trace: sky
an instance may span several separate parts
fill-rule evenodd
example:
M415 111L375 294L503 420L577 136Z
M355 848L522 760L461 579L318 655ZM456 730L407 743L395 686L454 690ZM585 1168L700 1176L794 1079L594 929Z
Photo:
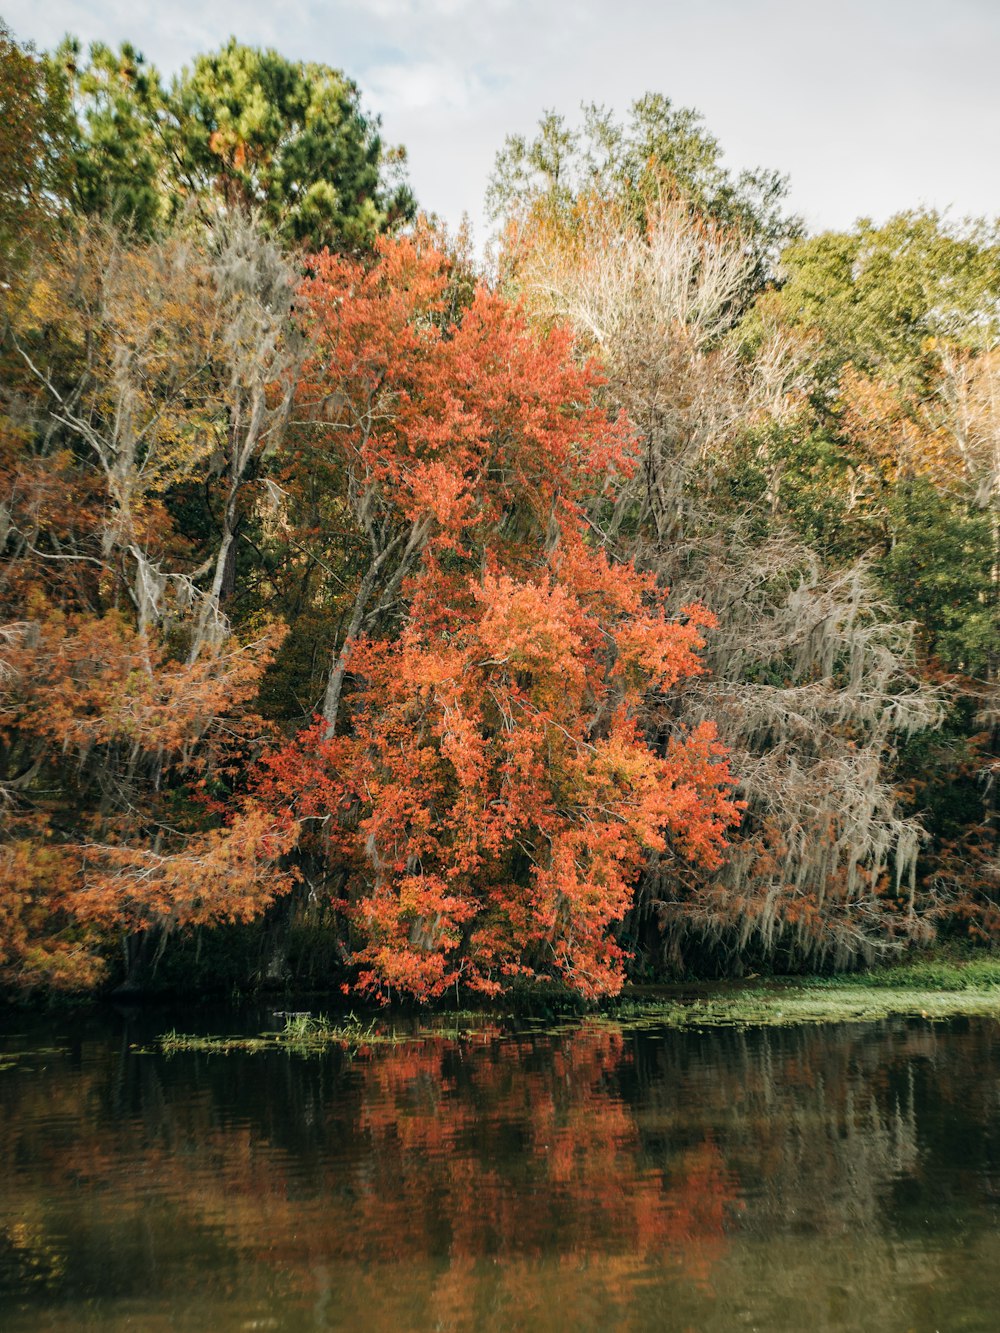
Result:
M320 61L342 69L361 86L366 108L382 116L384 139L408 148L409 174L420 204L455 225L468 212L479 244L485 240L484 195L496 152L509 132L530 133L546 108L577 118L581 101L596 102L623 112L642 93L654 90L701 112L734 170L760 165L789 174L791 205L812 231L848 227L861 215L880 221L903 209L926 205L955 217L1000 215L1000 0L584 0L107 0L3 0L2 15L17 38L48 49L69 30L85 42L129 40L166 75L234 35L250 45L272 46L290 58Z

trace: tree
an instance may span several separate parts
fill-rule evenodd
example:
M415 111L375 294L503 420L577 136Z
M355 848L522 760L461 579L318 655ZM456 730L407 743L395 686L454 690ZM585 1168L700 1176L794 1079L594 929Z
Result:
M206 643L226 636L222 605L232 588L236 541L247 489L257 482L262 456L276 448L287 421L299 352L290 321L296 271L251 221L237 216L223 221L204 239L175 235L163 242L132 245L115 229L97 224L73 237L38 275L36 301L28 306L12 333L16 350L44 398L34 409L49 419L49 454L61 443L85 449L98 468L106 495L99 549L81 558L113 560L121 591L133 605L140 630L159 628L178 617L187 619L192 661ZM197 568L185 569L166 509L169 497L194 479L210 494L211 523ZM40 360L53 327L64 335L58 362L49 367ZM19 533L21 543L38 547L38 534Z
M379 233L413 216L414 200L404 178L405 153L382 144L377 119L363 112L358 87L343 74L326 66L288 61L275 52L244 46L233 39L217 53L200 55L168 87L128 42L118 50L94 43L85 61L77 41L68 38L49 60L48 69L60 81L72 109L69 152L76 209L127 225L140 234L150 234L192 210L208 223L218 214L257 213L284 242L341 249L368 248Z
M983 223L951 224L933 211L898 214L880 227L863 218L850 233L824 233L792 242L781 256L781 286L767 307L786 324L817 330L824 340L817 368L826 384L849 362L861 373L879 375L917 388L933 357L933 340L942 338L980 345L998 332L997 284L1000 279L1000 238L994 225Z
M60 86L49 67L28 48L21 47L0 23L0 279L8 287L24 262L26 250L48 227L60 209L66 185L65 152L66 111Z
M31 620L9 629L0 664L0 797L5 803L4 839L0 847L0 915L7 927L0 963L0 980L22 987L52 985L79 988L97 983L105 972L105 941L121 936L129 965L135 964L147 939L164 939L167 931L188 924L250 919L291 885L277 862L294 840L294 827L252 803L231 798L222 821L208 796L230 792L258 737L259 723L248 706L277 643L273 630L251 643L234 642L191 667L170 657L165 644L135 630L118 614L65 616L38 600Z
M344 492L364 553L347 625L332 664L322 709L330 729L334 729L348 660L358 635L399 608L401 593L422 560L433 558L460 569L478 564L501 544L511 558L530 561L555 540L567 505L572 511L587 476L601 478L621 451L622 431L592 403L593 374L573 365L564 333L540 340L516 309L481 287L455 327L445 323L447 272L445 257L420 238L380 241L377 264L367 266L343 257L319 256L301 292L314 353L303 371L299 411L313 419L313 448L338 459Z
M101 942L111 927L124 931L131 961L158 934L186 923L247 918L292 883L277 864L295 829L243 799L242 777L262 743L263 723L252 708L259 683L282 637L282 627L262 617L236 635L225 612L240 523L267 493L258 473L287 421L297 352L289 323L293 274L276 248L247 221L235 217L199 245L192 235L138 245L105 225L92 225L46 255L10 335L7 408L0 460L6 483L0 604L6 626L0 675L0 797L6 804L3 890L21 942L6 961L5 975L26 984L43 975L81 983L99 970ZM202 523L192 525L184 504L194 484L204 499Z
M274 52L247 47L233 39L217 53L199 56L173 86L171 111L175 124L167 134L178 163L178 183L196 198L215 190L229 208L259 209L287 240L307 243L313 249L368 247L381 231L414 215L414 199L401 174L406 155L399 149L384 149L377 120L362 111L358 87L342 73L319 64L290 62Z
M493 219L562 221L571 225L575 204L589 197L612 201L642 230L649 208L654 210L670 200L680 203L705 224L725 227L738 234L747 260L744 296L770 277L782 247L801 232L801 222L783 211L788 181L776 172L760 169L744 171L734 178L722 164L722 146L704 127L702 115L691 108L677 108L662 94L648 93L634 102L624 123L616 121L611 111L595 104L584 104L582 128L570 127L563 116L551 111L542 116L536 137L530 141L519 135L509 136L497 157L486 200Z
M354 697L351 736L329 739L321 726L269 759L264 801L289 800L297 821L321 820L328 830L328 855L350 869L340 905L356 939L357 987L383 998L399 992L426 1000L453 986L495 995L519 977L558 979L587 998L620 990L626 956L612 934L631 906L634 881L650 853L665 853L708 868L718 864L725 829L735 816L723 754L710 724L673 738L659 754L646 744L636 725L636 707L649 691L668 692L683 676L698 672L699 625L710 619L694 607L684 623L668 621L654 582L582 549L555 558L549 571L530 581L497 574L467 581L462 604L441 604L442 584L435 570L426 573L406 629L394 643L361 640L354 649L351 666L366 682Z
M93 43L85 60L78 40L68 36L46 61L50 78L60 82L67 107L67 166L71 202L76 212L85 216L97 216L147 235L165 222L169 209L169 169L160 138L160 122L165 113L164 94L157 71L149 66L130 43L123 43L117 52L105 43Z
M347 879L338 904L354 935L359 988L384 996L399 991L427 999L456 984L492 995L520 976L557 978L588 997L619 990L625 958L612 933L632 903L634 880L650 852L712 866L733 813L723 755L708 724L650 746L635 725L638 706L698 670L699 627L712 619L697 606L668 619L657 582L591 548L585 539L584 496L630 470L628 434L593 403L593 367L574 365L565 332L532 330L516 307L481 289L456 326L441 323L442 257L409 241L383 241L379 264L367 270L345 259L320 258L303 290L316 354L306 367L303 393L317 415L316 437L342 458L351 513L371 549L331 671L323 722L268 759L262 797L269 807L287 803L315 851Z
M985 222L952 223L931 212L900 214L879 228L864 220L850 233L825 235L789 248L784 261L788 281L770 300L771 315L792 325L810 325L818 335L814 402L827 432L850 462L850 507L877 543L877 566L885 586L905 613L917 617L917 638L927 673L941 686L948 708L941 736L912 744L901 771L907 792L931 811L927 878L947 915L979 936L995 934L997 717L998 535L998 310L996 296L1000 265L997 227Z

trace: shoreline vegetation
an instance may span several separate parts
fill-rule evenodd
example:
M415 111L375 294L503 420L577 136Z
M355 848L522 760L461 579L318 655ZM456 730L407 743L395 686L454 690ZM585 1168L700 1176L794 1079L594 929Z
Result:
M491 261L416 205L401 148L387 144L350 74L231 41L165 79L128 43L34 51L0 23L0 544L0 995L186 996L336 993L354 1005L545 1005L591 1012L636 982L848 972L931 950L1000 945L1000 224L919 210L812 236L788 209L788 180L766 167L734 174L700 114L653 90L619 112L546 113L533 136L501 135L488 200L497 235ZM851 1009L847 984L819 983L794 1010ZM763 982L740 1012L785 1019Z
M940 1021L963 1016L1000 1018L1000 961L955 962L938 961L903 965L874 972L820 977L756 979L724 986L632 988L620 998L591 1011L532 1017L530 1008L517 1012L494 1010L443 1010L415 1021L413 1014L328 1017L311 1011L274 1011L275 1019L284 1019L284 1027L251 1035L196 1034L170 1030L148 1048L165 1054L194 1053L218 1054L282 1052L294 1055L319 1055L334 1049L355 1052L428 1040L493 1040L520 1033L581 1025L609 1027L623 1032L662 1027L695 1031L712 1028L784 1027L828 1023L864 1023L895 1016Z

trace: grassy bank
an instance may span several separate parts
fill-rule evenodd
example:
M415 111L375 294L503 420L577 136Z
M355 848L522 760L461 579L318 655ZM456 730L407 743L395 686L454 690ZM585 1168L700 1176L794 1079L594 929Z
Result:
M681 1002L626 1004L608 1017L625 1025L661 1023L669 1027L688 1028L732 1026L786 1026L798 1024L864 1022L899 1014L936 1021L963 1015L1000 1016L1000 988L949 990L882 986L870 988L851 984L840 987L826 982L820 985L802 984L753 988Z
M623 999L609 1014L621 1021L661 1021L671 1026L692 1028L712 1026L782 1026L802 1023L870 1021L896 1014L929 1019L944 1019L960 1015L1000 1016L1000 960L979 959L967 960L935 959L858 973L798 978L778 978L707 991L689 999L640 997Z
M158 1048L165 1053L283 1052L295 1055L314 1055L333 1049L356 1051L417 1040L456 1039L497 1039L526 1030L547 1031L591 1023L630 1031L660 1027L696 1030L705 1028L770 1026L873 1021L895 1015L936 1022L962 1015L1000 1018L1000 962L980 960L971 962L929 961L869 973L795 979L759 980L728 986L629 995L605 1006L601 1013L567 1014L556 1020L550 1011L545 1019L495 1012L462 1011L429 1016L425 1021L390 1015L330 1018L302 1012L275 1015L285 1021L282 1028L253 1035L192 1035L171 1031L158 1040Z
M978 958L960 959L941 957L863 972L805 979L802 984L810 988L919 990L951 992L976 991L981 992L1000 991L1000 958Z

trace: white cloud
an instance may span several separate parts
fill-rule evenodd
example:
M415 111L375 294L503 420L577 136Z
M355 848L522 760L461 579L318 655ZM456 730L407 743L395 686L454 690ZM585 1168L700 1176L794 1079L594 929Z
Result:
M448 63L427 62L411 64L400 61L392 64L376 65L368 69L364 77L364 87L371 92L371 99L383 113L392 114L416 110L438 109L451 111L468 107L481 92L481 84L474 74Z
M366 16L402 20L408 20L420 23L433 22L439 19L451 20L464 12L474 14L487 6L495 9L508 7L510 0L353 0L352 7Z

